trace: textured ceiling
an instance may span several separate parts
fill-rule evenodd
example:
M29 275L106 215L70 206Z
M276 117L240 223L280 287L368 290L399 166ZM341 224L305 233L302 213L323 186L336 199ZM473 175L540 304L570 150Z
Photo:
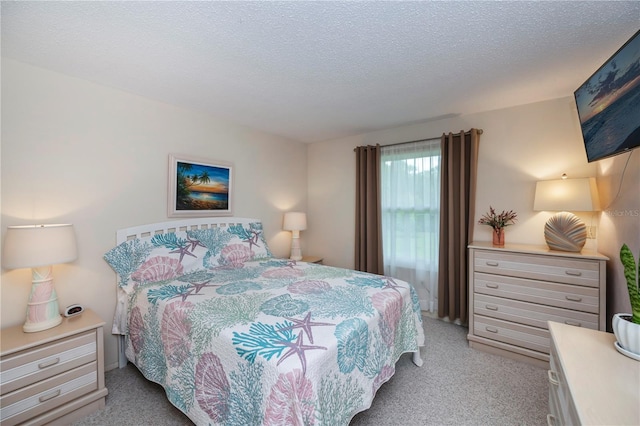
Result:
M525 1L507 2L346 2L267 2L97 2L87 1L63 2L1 2L2 56L179 106L202 111L246 126L304 142L325 140L453 115L474 113L568 96L640 28L640 2Z

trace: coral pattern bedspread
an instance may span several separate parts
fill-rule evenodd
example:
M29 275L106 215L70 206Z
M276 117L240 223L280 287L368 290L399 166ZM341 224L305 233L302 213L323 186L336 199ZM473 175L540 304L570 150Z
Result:
M424 340L419 304L413 287L405 282L391 278L344 269L268 257L268 249L260 259L251 251L259 240L254 240L248 252L235 243L236 254L226 246L217 252L208 250L208 256L218 254L219 262L200 263L199 267L185 273L180 262L188 254L173 249L175 256L149 257L126 277L134 284L128 287L128 324L126 355L147 378L162 385L170 401L198 425L347 425L355 414L369 407L378 388L394 374L396 362L403 353L418 351ZM198 240L192 235L187 239L194 249Z

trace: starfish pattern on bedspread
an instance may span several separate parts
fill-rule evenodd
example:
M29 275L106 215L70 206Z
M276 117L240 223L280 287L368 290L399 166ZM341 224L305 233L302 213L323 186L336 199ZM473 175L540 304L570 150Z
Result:
M304 376L306 373L306 358L305 351L308 350L318 349L327 350L327 348L322 346L305 345L303 342L303 334L304 333L300 332L295 342L280 341L275 343L284 345L290 348L278 361L277 365L279 365L287 358L292 355L298 355L301 364Z
M187 236L187 240L189 245L190 245L190 249L192 252L199 246L205 248L207 247L203 244L197 239L193 239L189 236Z
M399 293L401 292L397 289L399 288L403 288L403 287L397 284L393 278L387 277L386 278L386 283L383 289L391 289Z
M311 322L311 311L309 311L303 320L299 320L294 318L287 317L285 318L295 324L281 329L279 331L292 330L298 328L302 329L308 337L311 344L313 344L312 326L331 326L336 325L331 323Z
M181 263L185 255L188 255L195 258L198 257L193 254L194 253L189 252L189 245L187 244L188 245L181 246L174 250L169 252L170 254L180 253L180 258L179 260Z

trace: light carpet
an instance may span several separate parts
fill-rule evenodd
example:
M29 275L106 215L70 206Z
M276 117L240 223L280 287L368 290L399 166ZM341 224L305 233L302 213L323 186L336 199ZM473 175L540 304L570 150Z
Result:
M354 417L350 426L423 425L545 425L548 411L548 384L546 370L524 363L485 353L469 348L466 338L467 328L431 318L424 318L426 344L421 354L425 364L420 368L411 363L411 354L403 354L396 366L396 375L380 388L370 408ZM106 408L74 424L78 426L101 425L163 425L172 426L193 424L188 418L169 403L161 387L145 379L131 363L124 368L106 372L106 385L109 391Z

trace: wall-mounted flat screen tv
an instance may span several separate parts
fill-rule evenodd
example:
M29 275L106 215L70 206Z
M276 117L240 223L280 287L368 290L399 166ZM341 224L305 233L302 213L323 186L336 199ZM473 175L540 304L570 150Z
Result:
M592 162L624 152L640 146L640 31L638 31L582 85L574 93L588 162Z

